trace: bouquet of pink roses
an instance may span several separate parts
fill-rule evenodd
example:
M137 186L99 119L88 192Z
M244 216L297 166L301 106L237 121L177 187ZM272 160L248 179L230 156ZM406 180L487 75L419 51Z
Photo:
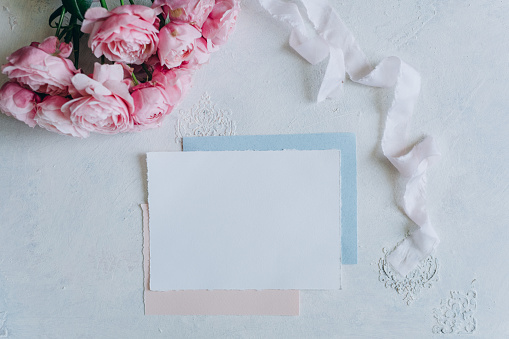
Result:
M56 29L56 35L47 38L41 43L33 43L16 51L6 58L8 63L2 66L2 72L11 79L0 88L0 110L32 127L38 125L50 131L78 137L86 137L92 132L107 134L142 130L160 126L162 121L181 100L186 91L190 86L193 73L202 65L208 62L211 53L226 42L234 28L239 8L239 0L154 0L151 7L135 5L133 0L127 6L120 0L120 6L108 12L105 0L100 0L102 7L92 7L94 0L62 0L62 5L50 17L50 25ZM92 75L83 74L79 68L79 40L85 33L89 34L88 45L95 56L101 59L101 63L96 63ZM74 58L74 64L69 58L72 53Z

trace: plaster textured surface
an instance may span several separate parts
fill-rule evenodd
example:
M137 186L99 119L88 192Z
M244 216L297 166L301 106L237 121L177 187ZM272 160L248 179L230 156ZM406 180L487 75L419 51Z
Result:
M193 89L174 112L191 110L207 92L218 108L229 110L238 135L325 132L354 132L357 136L359 265L343 267L343 291L302 291L300 317L190 316L143 316L142 219L139 204L147 201L145 152L180 150L175 131L177 113L156 130L112 136L95 135L83 140L52 134L38 127L33 129L10 117L0 116L0 337L23 338L423 338L433 337L434 309L455 290L463 291L476 279L476 328L470 338L509 338L509 270L507 266L509 230L509 119L507 94L509 90L509 2L498 0L379 0L331 0L373 64L390 55L398 55L421 72L423 82L408 141L414 142L427 133L436 136L444 157L430 170L427 187L431 218L442 240L434 256L440 264L437 280L409 305L399 294L379 281L379 262L383 249L395 246L413 226L397 205L402 187L397 172L381 153L380 143L386 111L392 99L392 90L377 89L346 82L342 99L316 104L315 99L327 62L312 67L288 47L289 27L271 18L255 0L244 0L236 31L229 41L195 77ZM53 34L46 20L60 2L56 0L0 0L1 60L18 48Z

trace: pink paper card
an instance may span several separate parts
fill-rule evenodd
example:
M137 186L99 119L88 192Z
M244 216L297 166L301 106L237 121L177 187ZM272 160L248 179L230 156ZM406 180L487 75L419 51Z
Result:
M143 246L144 266L144 298L146 315L282 315L295 316L299 315L299 290L193 290L171 291L153 291L149 290L150 264L150 250L148 205L142 203L143 219L143 236L144 242Z

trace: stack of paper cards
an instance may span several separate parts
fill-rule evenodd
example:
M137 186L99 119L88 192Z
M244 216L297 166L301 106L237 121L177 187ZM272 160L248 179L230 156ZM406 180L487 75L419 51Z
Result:
M341 289L341 263L356 263L356 213L355 140L352 134L321 134L312 135L184 138L184 152L152 153L147 154L149 201L149 222L144 221L145 247L145 314L244 314L299 315L299 289Z

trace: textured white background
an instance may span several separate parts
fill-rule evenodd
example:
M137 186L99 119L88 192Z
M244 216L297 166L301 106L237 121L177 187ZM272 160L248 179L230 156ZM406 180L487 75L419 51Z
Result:
M509 227L509 121L507 97L509 90L509 2L502 0L356 0L332 1L373 64L390 55L397 55L422 72L423 84L409 139L414 142L426 133L436 136L444 157L429 173L429 211L442 241L437 253L440 280L417 295L417 300L407 306L402 296L378 281L378 261L384 247L391 249L412 226L396 205L400 182L395 169L381 155L380 142L385 112L392 98L391 91L371 88L347 82L342 99L316 104L314 100L325 65L309 66L288 47L289 27L272 19L254 0L245 0L234 37L195 77L194 87L179 108L188 110L207 91L219 108L231 109L239 134L330 132L353 132L357 134L358 157L359 265L343 267L343 292L302 292L300 317L170 316L143 316L143 300L141 203L147 200L145 152L179 150L174 138L174 121L168 118L161 129L140 133L111 136L94 135L84 141L54 134L39 128L32 129L12 118L0 114L0 313L0 335L16 338L236 338L431 337L434 324L433 311L452 290L467 291L475 278L478 294L477 329L473 337L494 338L509 337L509 270L507 266ZM48 16L59 4L59 0L0 0L1 60L18 48L53 34L47 25Z

